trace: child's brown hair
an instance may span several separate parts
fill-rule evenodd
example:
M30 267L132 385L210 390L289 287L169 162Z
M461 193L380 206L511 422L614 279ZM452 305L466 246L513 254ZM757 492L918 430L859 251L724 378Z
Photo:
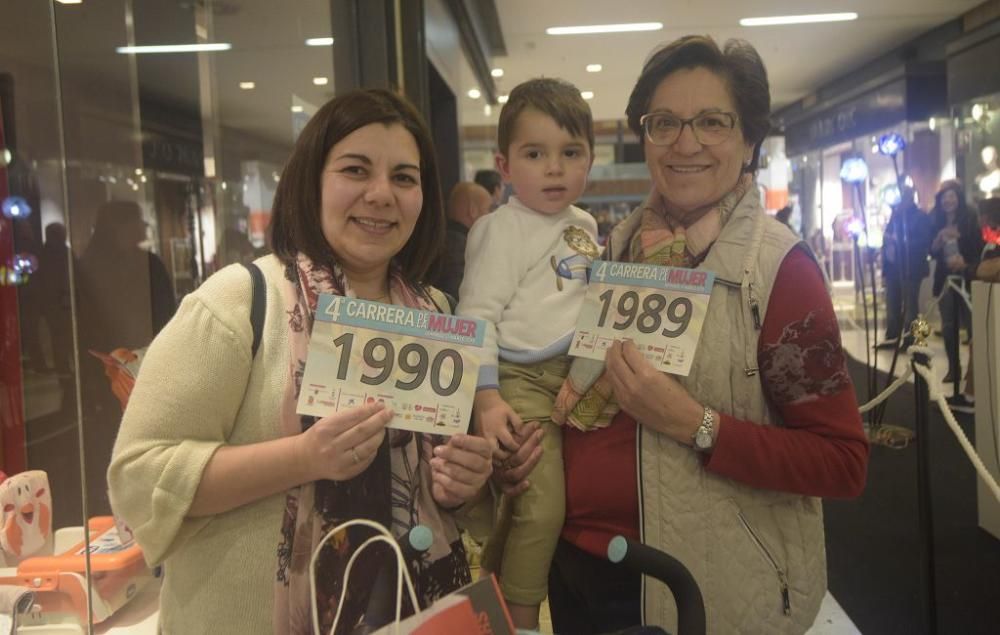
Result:
M521 83L512 90L500 114L498 126L498 149L501 154L507 155L519 115L527 109L531 108L551 117L559 126L574 136L586 138L592 155L594 148L593 118L590 108L577 88L568 82L555 78L537 78Z

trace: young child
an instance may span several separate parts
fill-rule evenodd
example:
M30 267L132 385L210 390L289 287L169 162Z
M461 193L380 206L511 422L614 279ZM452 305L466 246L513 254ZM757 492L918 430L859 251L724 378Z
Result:
M489 324L475 401L476 431L509 447L514 447L509 427L518 428L522 421L539 421L545 429L542 459L530 475L530 489L500 505L500 518L483 554L483 568L497 573L517 628L537 629L539 606L546 596L548 571L564 518L564 481L560 432L551 419L552 405L569 367L568 348L586 291L589 265L598 254L596 221L590 214L572 205L584 191L593 158L594 135L591 111L575 87L561 79L534 79L514 87L499 116L497 167L506 182L511 183L514 192L508 203L475 223L468 235L465 277L460 289L459 315L482 318Z

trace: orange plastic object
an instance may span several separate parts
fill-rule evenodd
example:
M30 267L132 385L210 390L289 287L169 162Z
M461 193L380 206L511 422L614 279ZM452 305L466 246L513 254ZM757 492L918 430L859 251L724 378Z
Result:
M102 622L129 601L153 576L144 561L141 549L134 543L121 545L113 517L96 517L89 520L92 584L94 591L94 623ZM27 558L18 565L14 576L0 576L0 583L27 587L35 590L35 604L41 608L42 615L59 616L74 614L85 624L87 618L86 573L85 556L87 545L82 541L59 555Z

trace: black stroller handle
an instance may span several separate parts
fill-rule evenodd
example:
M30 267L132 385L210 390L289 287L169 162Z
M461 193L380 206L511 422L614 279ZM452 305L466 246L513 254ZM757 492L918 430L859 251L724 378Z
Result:
M670 589L676 601L678 612L678 635L704 635L706 631L706 619L704 601L698 584L686 566L674 557L646 545L619 535L612 539L608 546L608 557L611 562L623 564L631 570L644 575L652 576L666 584Z

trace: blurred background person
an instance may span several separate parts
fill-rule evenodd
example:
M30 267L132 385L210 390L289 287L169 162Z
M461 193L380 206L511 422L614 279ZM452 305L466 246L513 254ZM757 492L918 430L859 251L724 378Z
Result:
M929 273L927 255L931 240L930 217L920 209L915 202L913 189L907 187L902 190L900 203L895 206L885 230L882 248L883 265L882 269L886 296L886 323L885 340L877 347L891 349L896 347L903 332L907 332L912 321L916 319L919 307L919 291L921 282ZM907 334L904 338L904 348L912 343L913 337Z
M775 213L775 219L786 226L794 232L792 233L797 233L790 223L790 218L794 208L790 205L786 205Z
M103 363L86 352L91 350L106 354L118 348L136 349L145 347L172 317L176 307L173 287L165 265L159 257L142 246L147 241L147 225L136 202L119 200L105 203L98 209L92 236L80 260L77 279L80 349L80 363L85 453L87 457L87 480L88 498L91 515L107 514L111 510L107 500L105 471L110 462L112 446L122 417L121 405L109 387Z
M448 218L446 232L445 249L437 278L433 283L436 287L449 294L457 301L465 267L465 253L468 231L477 219L489 213L493 207L493 198L488 190L476 183L460 182L451 191L448 202Z
M491 195L493 208L497 207L503 202L504 194L504 188L502 178L499 172L495 170L478 170L474 177L474 182L486 189Z
M965 289L967 280L971 280L980 259L983 243L976 212L968 206L962 186L958 181L950 180L942 183L935 197L935 204L930 216L933 240L928 251L935 262L935 268L932 292L935 297L943 293L939 304L945 348L948 361L948 370L943 382L957 382L962 376L959 354L960 339L958 333L960 326L965 326L971 338L972 325L970 308L958 291L946 284L947 278L954 277L956 284Z

